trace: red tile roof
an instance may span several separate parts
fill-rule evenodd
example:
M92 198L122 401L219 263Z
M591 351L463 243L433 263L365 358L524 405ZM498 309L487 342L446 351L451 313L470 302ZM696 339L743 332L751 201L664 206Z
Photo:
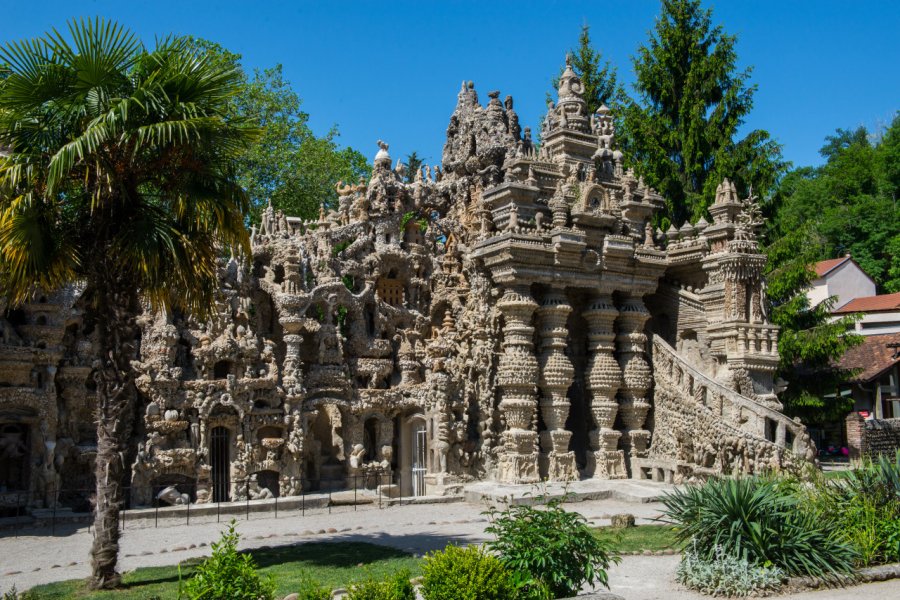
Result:
M843 313L870 312L900 310L900 292L896 293L856 298L852 300L833 312L834 314Z
M848 350L838 362L838 366L844 369L858 370L857 374L852 377L852 381L866 383L874 379L895 364L900 363L900 350L893 348L888 348L888 344L900 343L900 333L866 336L862 344Z
M817 277L822 277L839 266L852 259L849 255L839 258L821 261L815 264L814 267Z

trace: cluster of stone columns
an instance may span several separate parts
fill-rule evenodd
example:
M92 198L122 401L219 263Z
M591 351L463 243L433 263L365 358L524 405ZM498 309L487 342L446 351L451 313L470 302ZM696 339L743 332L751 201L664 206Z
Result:
M530 483L540 480L542 472L550 481L570 481L579 479L574 453L568 449L572 433L564 428L571 408L567 394L573 380L574 368L566 352L569 332L566 323L573 310L563 289L550 289L539 306L526 286L507 288L497 305L504 318L503 351L499 359L498 384L501 392L500 411L506 427L502 435L503 446L498 465L498 480L511 483ZM645 355L646 339L643 329L649 315L640 298L628 298L616 308L609 293L596 293L582 314L588 325L589 360L585 379L593 419L587 470L595 479L627 478L626 456L645 457L650 435L644 427L650 405L648 396L652 374ZM546 428L537 436L537 408ZM538 323L538 345L535 349L533 320ZM624 426L624 432L615 428L617 415Z

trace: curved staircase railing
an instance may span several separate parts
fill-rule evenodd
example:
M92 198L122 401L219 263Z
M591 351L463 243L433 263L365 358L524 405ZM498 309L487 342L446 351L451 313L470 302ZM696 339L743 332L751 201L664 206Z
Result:
M814 460L815 450L803 425L752 398L742 395L709 377L683 359L674 348L658 336L652 336L652 356L655 382L654 401L654 431L648 458L638 460L633 466L634 476L677 481L688 477L721 474L751 473L767 470L798 471L802 464Z

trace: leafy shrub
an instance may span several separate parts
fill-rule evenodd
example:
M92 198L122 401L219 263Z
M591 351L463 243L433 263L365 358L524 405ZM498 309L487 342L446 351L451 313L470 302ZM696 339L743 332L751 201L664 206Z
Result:
M775 565L790 575L805 575L827 580L852 569L856 555L854 548L839 537L834 520L802 508L798 488L791 480L753 477L735 479L713 479L700 486L689 486L664 496L665 516L678 526L680 540L695 542L695 555L708 562L714 562L719 555L745 560L751 565Z
M320 585L309 573L305 572L300 575L300 583L297 591L299 600L331 600L334 591L329 587Z
M703 553L698 553L695 547L686 551L676 571L676 577L679 583L705 594L729 596L744 596L777 590L787 576L784 571L775 566L760 566L728 553L721 547L715 547L712 559L707 558Z
M15 585L14 585L0 597L0 600L31 600L34 598L33 594L27 591L25 592L19 593Z
M461 547L449 545L443 550L427 554L423 564L423 576L421 592L425 600L513 600L517 598L515 585L512 576L499 559L476 546Z
M548 590L550 599L574 596L585 584L592 585L600 583L608 588L608 568L611 562L617 562L619 557L612 555L608 543L597 538L579 513L566 511L562 506L563 499L555 499L542 504L544 497L538 497L536 505L509 505L503 510L492 509L487 512L490 522L486 530L497 538L487 543L488 548L495 552L508 569L518 576L519 584L529 588L530 597L541 598ZM526 597L521 591L519 597Z
M403 569L384 579L378 579L371 576L360 582L350 586L348 596L348 600L416 600L415 589L410 581L410 571Z
M883 456L875 461L869 461L847 472L844 478L831 480L820 478L803 494L804 506L820 519L833 522L840 538L857 550L857 562L861 565L871 565L900 560L900 452L893 460Z
M239 553L236 548L240 537L235 530L236 523L232 521L218 542L212 544L212 555L197 566L193 576L180 586L179 597L189 600L273 600L275 591L275 585L271 577L262 579L257 572L255 562L249 554Z

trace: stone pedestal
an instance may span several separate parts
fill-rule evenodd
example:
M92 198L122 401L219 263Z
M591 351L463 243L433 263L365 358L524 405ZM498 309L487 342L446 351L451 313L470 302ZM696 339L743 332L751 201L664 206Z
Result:
M503 446L498 461L498 478L501 482L514 483L533 483L539 481L536 422L536 385L538 378L538 363L533 351L532 341L534 329L531 325L531 320L537 306L526 287L520 288L508 288L497 305L505 319L503 350L499 360L497 382L501 392L500 410L506 423L506 429L502 435Z
M618 444L621 434L613 428L620 405L616 399L616 392L622 384L621 370L613 354L615 334L612 326L618 314L609 294L602 294L594 297L583 315L588 324L589 356L587 386L591 396L591 410L595 427L590 433L591 452L588 456L588 469L594 478L605 479L623 478L627 476L623 451L618 449Z
M619 408L624 429L622 440L628 458L646 458L650 439L650 432L643 428L650 408L648 394L651 384L651 370L645 355L646 337L643 331L649 314L640 298L630 298L623 302L619 310L616 341L619 349L619 363L622 369L623 382L619 392L620 401Z

